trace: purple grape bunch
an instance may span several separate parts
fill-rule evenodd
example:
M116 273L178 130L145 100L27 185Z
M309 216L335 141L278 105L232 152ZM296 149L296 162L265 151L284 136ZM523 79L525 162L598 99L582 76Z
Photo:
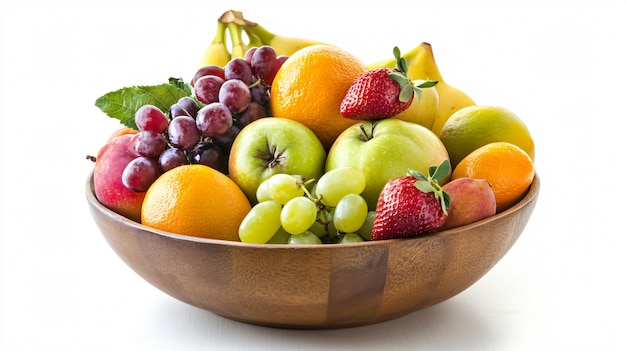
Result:
M187 164L204 164L226 174L228 173L228 159L233 142L241 129L254 121L269 116L269 97L271 84L277 71L288 57L278 56L271 46L263 46L250 48L243 58L234 58L225 67L213 66L202 67L196 72L191 81L193 97L182 97L165 112L152 105L141 106L135 113L135 122L139 131L133 138L131 142L137 157L127 165L122 175L122 181L128 189L139 192L146 191L161 174L176 167Z

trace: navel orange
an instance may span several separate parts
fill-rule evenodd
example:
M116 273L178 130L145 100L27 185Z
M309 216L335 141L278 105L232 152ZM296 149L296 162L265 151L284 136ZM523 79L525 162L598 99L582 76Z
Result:
M270 102L270 108L273 116L292 119L300 122L310 128L318 136L327 151L339 134L357 121L343 117L340 113L341 102L352 82L367 69L366 65L356 56L338 47L320 44L307 47L296 52L286 60L275 76L271 89Z
M453 170L452 179L467 177L487 180L493 189L496 200L496 209L499 213L510 207L521 199L531 184L535 175L533 161L527 153L516 145L506 142L493 142L478 148L465 157Z
M141 220L143 224L157 229L179 234L205 238L239 241L238 228L243 219L250 210L251 206L246 196L230 178L216 170L204 165L195 164L180 166L170 170L160 176L150 187L146 193L142 207Z

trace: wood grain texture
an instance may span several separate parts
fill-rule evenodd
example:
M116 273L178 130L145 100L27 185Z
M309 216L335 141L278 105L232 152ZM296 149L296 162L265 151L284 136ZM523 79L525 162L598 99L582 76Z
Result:
M522 233L535 207L540 186L537 175L526 196L517 204L503 213L466 226L419 237L349 244L293 246L285 245L258 245L188 237L154 230L116 214L100 204L95 197L91 176L86 183L86 197L94 220L110 246L125 263L144 279L162 291L181 301L231 319L253 324L284 328L313 329L338 328L372 324L396 318L444 301L467 289L491 269L506 253Z

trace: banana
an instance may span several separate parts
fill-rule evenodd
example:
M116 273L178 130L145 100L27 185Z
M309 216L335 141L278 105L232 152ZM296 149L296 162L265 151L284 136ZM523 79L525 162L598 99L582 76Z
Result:
M243 30L241 27L232 22L227 24L231 40L232 47L231 48L231 59L236 58L243 58L245 54L249 47L243 42L241 34L242 34Z
M446 83L441 74L434 58L432 47L429 43L424 42L413 49L403 54L403 57L406 61L408 68L408 77L414 80L434 80L439 82L435 86L439 96L439 107L431 129L438 136L444 124L452 114L463 107L475 105L475 102L464 92ZM389 59L372 63L367 66L371 69L381 67L395 67L395 59Z
M308 39L293 37L289 37L278 35L269 31L257 23L251 22L246 20L245 28L246 32L251 34L259 38L263 44L268 45L273 47L277 55L282 55L289 56L301 49L310 46L320 44L326 44L319 41Z
M225 42L225 38L227 25L219 21L218 20L217 26L216 33L214 38L210 45L206 48L199 62L199 67L202 67L212 65L223 67L229 62L231 58L231 54L228 49Z
M249 30L246 26L243 29L248 38L248 48L256 47L260 47L264 45L264 44L260 39L259 37L255 35L251 32Z

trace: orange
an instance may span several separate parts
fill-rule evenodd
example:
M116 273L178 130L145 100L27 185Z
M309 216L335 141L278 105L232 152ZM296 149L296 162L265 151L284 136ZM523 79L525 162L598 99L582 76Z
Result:
M366 66L359 58L344 50L334 46L320 44L307 47L299 50L289 57L277 73L272 84L270 98L270 108L273 116L288 118L298 121L310 128L318 137L324 146L328 150L339 134L358 121L342 117L340 113L340 105L346 92L355 79L367 70Z
M247 198L237 185L227 176L212 168L202 165L194 164L180 166L162 174L150 187L146 193L142 207L141 216L142 224L161 230L178 234L206 238L239 241L238 230L240 224L251 208Z
M516 145L521 148L534 160L534 142L527 127L520 117L509 110L498 106L479 105L466 107L456 111L445 123L440 131L439 136L449 152L451 164L454 168L466 155L482 146L492 142L508 142Z
M534 169L533 162L528 154L518 146L507 142L494 142L480 147L471 153L458 163L452 174L452 179L467 177L487 180L491 185L495 195L497 212L500 212L510 207L521 199L529 187L534 177Z

